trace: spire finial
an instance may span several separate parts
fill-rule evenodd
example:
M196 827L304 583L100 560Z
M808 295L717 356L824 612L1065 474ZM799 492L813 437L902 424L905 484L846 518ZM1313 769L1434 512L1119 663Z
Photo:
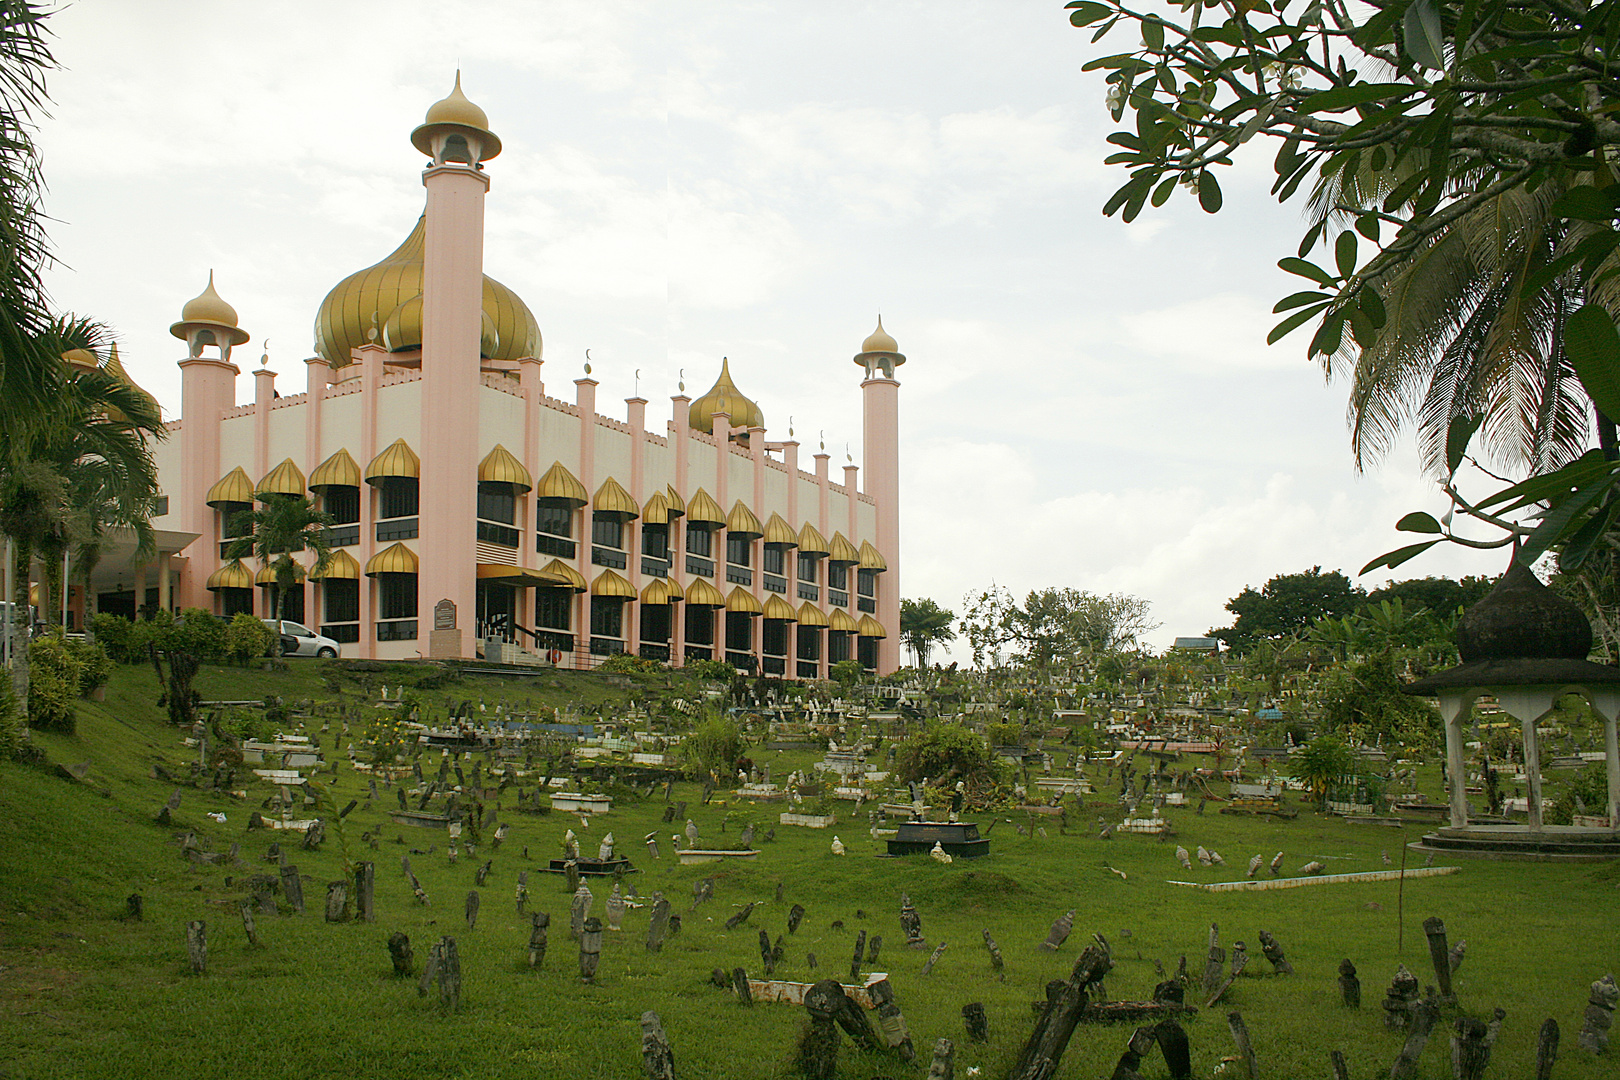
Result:
M590 362L590 350L588 347L585 351L585 361L583 367L585 375L589 376L592 372L592 366Z

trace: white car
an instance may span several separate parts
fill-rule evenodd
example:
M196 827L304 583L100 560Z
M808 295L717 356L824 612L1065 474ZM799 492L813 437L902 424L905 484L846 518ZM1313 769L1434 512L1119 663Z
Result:
M318 634L302 624L288 620L282 620L279 625L283 641L283 656L310 656L322 658L336 658L340 651L340 643L330 638ZM268 618L260 620L274 632L277 627L277 620Z

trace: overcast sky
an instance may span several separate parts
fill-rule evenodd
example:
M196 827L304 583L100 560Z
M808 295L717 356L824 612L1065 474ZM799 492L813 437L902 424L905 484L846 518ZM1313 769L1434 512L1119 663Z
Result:
M1391 525L1407 510L1444 508L1405 452L1364 476L1353 472L1344 427L1345 393L1305 360L1303 332L1267 348L1271 305L1298 283L1274 267L1301 235L1298 208L1270 201L1270 147L1223 176L1226 209L1206 216L1184 192L1127 226L1099 211L1125 174L1103 165L1109 124L1100 80L1079 68L1104 48L1069 26L1060 0L775 3L343 0L338 3L79 0L54 17L53 116L40 125L60 267L48 277L56 305L112 324L128 371L178 416L181 345L166 329L212 271L254 340L242 350L241 400L265 342L284 393L301 391L317 305L335 283L395 248L422 210L421 160L407 136L461 67L465 92L487 112L506 149L488 165L486 271L522 295L542 325L547 389L567 398L589 347L602 411L619 417L637 385L660 423L683 368L689 394L708 389L725 355L740 388L761 403L772 438L786 437L789 418L808 455L823 432L835 468L861 449L858 348L880 313L901 347L903 593L959 610L963 593L996 582L1018 591L1054 585L1143 596L1162 625L1150 645L1231 621L1222 604L1246 585L1315 565L1350 572L1401 541ZM1497 573L1504 555L1435 551L1399 575Z

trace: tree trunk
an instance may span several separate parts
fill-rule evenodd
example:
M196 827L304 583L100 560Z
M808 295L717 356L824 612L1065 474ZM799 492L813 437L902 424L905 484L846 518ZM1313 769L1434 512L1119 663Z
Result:
M26 716L29 682L28 644L33 621L28 617L29 599L29 570L32 562L33 544L16 538L12 571L12 588L13 646L12 689L19 712Z

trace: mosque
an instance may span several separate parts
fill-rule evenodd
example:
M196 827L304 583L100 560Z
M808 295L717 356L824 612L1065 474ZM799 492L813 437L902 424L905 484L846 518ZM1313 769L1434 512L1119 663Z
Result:
M725 359L712 388L695 399L676 393L667 418L649 427L646 398L627 398L625 422L600 414L589 365L567 401L546 392L540 326L518 293L483 273L484 206L500 144L483 110L463 95L459 77L409 137L424 158L425 211L394 252L338 282L319 307L304 393L281 392L275 371L255 370L253 401L237 403L232 352L250 337L213 283L185 305L171 332L184 343L181 417L156 449L163 489L154 566L103 572L98 607L114 611L140 597L162 608L271 615L272 577L264 567L224 557L241 511L276 495L308 495L333 517L336 554L323 574L306 576L288 597L288 616L341 643L341 655L370 658L455 657L588 668L619 652L675 663L709 658L788 678L825 678L830 664L851 658L883 674L899 666L898 367L906 360L880 322L853 358L862 375L864 479L852 463L835 479L823 448L803 470L797 441L769 437L761 408L739 389Z

